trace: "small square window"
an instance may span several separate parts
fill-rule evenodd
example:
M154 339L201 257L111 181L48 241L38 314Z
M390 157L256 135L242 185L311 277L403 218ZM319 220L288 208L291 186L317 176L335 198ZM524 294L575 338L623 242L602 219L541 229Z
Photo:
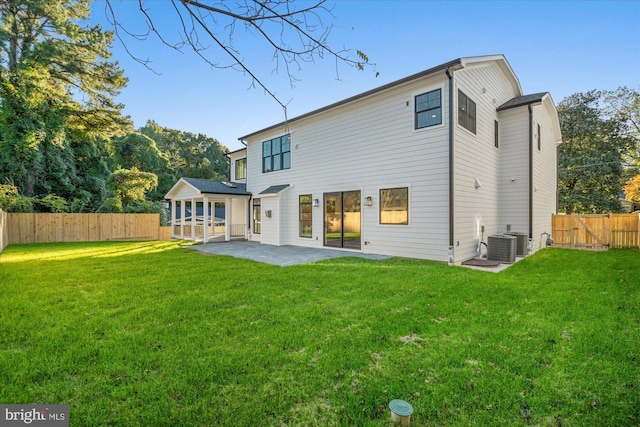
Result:
M401 187L403 188L381 189L380 192L380 224L408 225L408 187Z

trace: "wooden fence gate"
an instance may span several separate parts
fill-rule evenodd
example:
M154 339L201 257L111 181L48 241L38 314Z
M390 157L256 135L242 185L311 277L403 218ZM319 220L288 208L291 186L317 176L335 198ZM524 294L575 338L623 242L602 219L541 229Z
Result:
M630 247L640 247L640 214L604 214L572 215L553 215L553 234L554 246L563 247L599 250L605 250L611 247L615 248Z

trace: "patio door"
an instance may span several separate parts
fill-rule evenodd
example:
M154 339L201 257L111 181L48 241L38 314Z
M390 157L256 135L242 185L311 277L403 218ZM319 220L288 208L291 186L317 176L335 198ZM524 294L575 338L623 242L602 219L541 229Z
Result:
M345 192L324 193L324 245L330 247L353 249L361 249L361 191L349 191Z

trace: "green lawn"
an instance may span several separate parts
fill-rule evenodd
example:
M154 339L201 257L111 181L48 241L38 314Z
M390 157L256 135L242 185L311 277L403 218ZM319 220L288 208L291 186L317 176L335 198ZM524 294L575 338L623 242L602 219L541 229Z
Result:
M600 253L547 248L497 274L423 261L399 259L380 261L345 258L285 268L186 250L171 242L111 242L88 244L14 245L0 254L0 403L69 403L72 426L233 426L389 426L388 402L393 399L409 400L415 409L411 424L431 426L638 426L640 422L640 250L612 250Z

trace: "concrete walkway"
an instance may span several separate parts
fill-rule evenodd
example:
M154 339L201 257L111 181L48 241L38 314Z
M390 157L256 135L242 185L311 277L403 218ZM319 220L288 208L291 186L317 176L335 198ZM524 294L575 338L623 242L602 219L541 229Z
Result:
M200 245L188 246L187 248L210 254L225 255L234 257L247 259L259 262L281 266L290 266L300 264L311 263L323 260L341 257L357 257L375 260L382 260L388 258L387 256L321 248L314 248L291 246L277 246L262 244L255 242L240 240L227 242L213 243Z

